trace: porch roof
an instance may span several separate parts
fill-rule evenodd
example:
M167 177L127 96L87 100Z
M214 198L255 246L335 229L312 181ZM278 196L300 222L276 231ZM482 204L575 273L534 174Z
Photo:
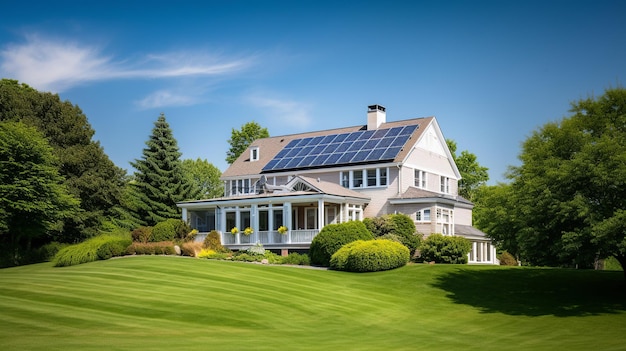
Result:
M470 239L474 239L491 240L485 233L474 227L473 226L456 224L455 227L455 235L464 237Z
M414 203L419 203L440 202L452 204L459 206L463 206L471 208L475 205L472 202L460 196L456 196L434 192L410 186L405 192L400 195L389 199L391 204Z
M185 201L176 203L178 207L220 206L247 203L259 203L270 202L276 199L276 201L284 201L288 199L297 199L308 200L321 198L330 200L341 201L348 201L360 204L365 204L369 202L370 198L356 191L345 188L337 184L302 176L297 176L288 183L292 185L298 181L306 184L314 191L290 191L255 194L249 194L238 196L225 197L210 199Z

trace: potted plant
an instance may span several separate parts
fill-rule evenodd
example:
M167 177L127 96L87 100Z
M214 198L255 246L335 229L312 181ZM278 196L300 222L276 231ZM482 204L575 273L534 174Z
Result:
M251 227L247 227L244 231L243 234L247 236L251 235L252 233L253 235L253 229Z
M239 231L240 230L236 227L233 227L230 232L232 233L230 234L236 235Z
M285 235L287 233L288 229L287 227L281 225L277 230L281 235Z

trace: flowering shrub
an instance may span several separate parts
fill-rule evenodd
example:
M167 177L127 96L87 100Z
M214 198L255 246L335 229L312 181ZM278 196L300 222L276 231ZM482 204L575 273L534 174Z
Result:
M197 254L197 258L209 258L215 255L216 253L216 251L211 249L203 249Z
M277 230L280 234L285 235L288 230L288 228L284 226L281 225Z
M253 233L253 229L251 227L247 227L244 231L243 234L247 236L251 235Z
M240 230L236 227L233 227L230 232L232 233L230 234L236 235L239 231Z

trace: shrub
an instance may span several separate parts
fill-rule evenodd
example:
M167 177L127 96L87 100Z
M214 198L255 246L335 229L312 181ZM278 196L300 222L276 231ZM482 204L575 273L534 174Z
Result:
M317 265L328 266L332 255L344 245L357 240L369 240L373 239L373 235L368 231L363 222L357 221L352 221L343 223L326 225L312 241L309 252L311 263Z
M181 220L173 219L168 219L158 223L153 227L152 232L151 240L149 240L153 242L166 241L171 241L175 239L177 232L176 233L177 226L176 228L178 222L182 222Z
M122 246L125 248L132 243L130 236L126 237L114 234L105 234L89 239L79 244L71 245L60 250L55 256L53 260L54 266L59 267L68 266L95 261L99 259L104 259L112 257L104 253L108 252L112 254L114 249L103 249L101 258L99 254L99 251L102 246L106 246L110 247L115 246ZM123 248L118 255L124 252Z
M193 257L197 257L198 253L200 253L203 248L203 247L202 243L196 242L185 242L180 246L182 254L182 255L187 256Z
M111 241L103 243L97 250L97 255L100 260L105 260L114 257L120 256L124 254L126 250L130 243L126 240L119 240L117 241Z
M203 243L203 247L209 249L211 249L217 252L225 252L229 251L221 244L220 234L215 230L212 230L206 237Z
M511 266L518 266L518 262L513 255L506 251L505 251L500 254L498 258L500 262L500 265Z
M332 269L349 271L354 272L372 272L393 269L406 265L410 259L410 254L409 249L400 243L393 241L381 239L365 241L361 240L355 241L344 246L331 256L330 265Z
M400 214L391 214L373 218L367 218L363 220L369 231L376 237L382 237L389 238L389 235L395 235L400 242L406 246L410 251L412 255L419 246L421 245L422 235L417 233L414 221L406 214L398 213Z
M469 240L463 237L451 236L444 236L441 234L432 234L425 239L420 247L421 255L421 259L429 262L433 261L437 263L463 264L467 263L467 255L471 249L471 244Z
M126 253L131 255L135 254L140 255L175 255L174 243L170 241L168 242L144 243L134 243L127 247Z
M205 248L200 251L197 256L199 258L210 258L214 256L217 252L214 250Z
M58 252L62 249L69 246L70 244L61 243L57 242L52 242L43 246L38 249L38 255L41 261L51 261Z
M132 230L131 235L133 242L138 242L145 243L151 241L152 231L152 227L148 226L143 226Z
M304 254L300 254L296 252L292 252L294 253L289 253L289 255L285 257L282 257L281 263L283 264L298 265L310 265L310 260L308 255Z

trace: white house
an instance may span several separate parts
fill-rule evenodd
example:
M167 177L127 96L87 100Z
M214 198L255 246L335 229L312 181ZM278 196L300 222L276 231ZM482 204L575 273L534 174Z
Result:
M290 250L308 249L312 240L324 225L396 213L408 214L414 221L418 231L426 235L433 233L466 237L472 242L472 250L468 257L470 263L496 263L495 248L485 234L472 226L472 203L458 195L457 186L460 176L436 119L432 117L387 122L385 108L378 105L368 106L366 125L257 139L222 175L226 195L222 198L181 202L183 219L200 232L199 239L212 230L220 231L223 244L234 250L259 242L269 249L281 250L284 255ZM283 235L278 230L282 225L287 229ZM245 228L250 228L251 235L244 235ZM233 235L235 226L239 231Z

